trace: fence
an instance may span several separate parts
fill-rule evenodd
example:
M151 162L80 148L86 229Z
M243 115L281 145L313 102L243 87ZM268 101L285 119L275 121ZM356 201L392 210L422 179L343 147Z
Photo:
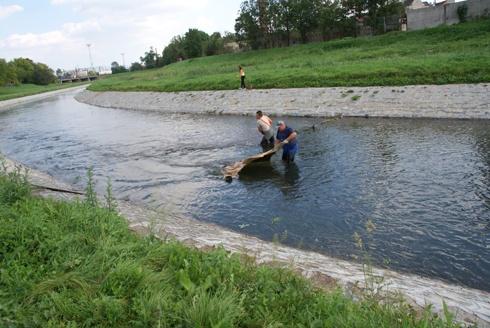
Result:
M488 16L490 15L490 0L468 0L465 1L449 3L418 9L407 10L407 24L408 30L416 30L433 27L445 24L449 25L454 24L459 22L459 17L457 12L457 8L465 4L468 7L467 18L471 19Z

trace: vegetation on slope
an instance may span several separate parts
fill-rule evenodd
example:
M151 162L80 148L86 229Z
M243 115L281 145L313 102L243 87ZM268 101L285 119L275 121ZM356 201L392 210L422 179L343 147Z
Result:
M55 83L47 85L22 84L14 86L0 87L0 101L22 97L41 93L63 89L80 85L86 84L86 82L79 83L69 83L63 84L59 83Z
M370 297L355 303L337 290L326 292L315 288L307 281L288 270L254 265L251 260L227 253L222 248L205 253L173 241L161 241L153 237L139 237L129 231L126 222L113 211L95 205L93 195L81 202L62 202L34 197L24 176L18 173L1 172L0 178L0 327L263 327L454 327L450 315L443 319L433 316L428 309L418 316L407 304L380 303Z
M473 83L490 81L490 20L486 19L452 26L444 26L415 32L394 32L374 37L353 38L284 48L280 48L214 56L188 60L156 69L120 74L96 82L88 88L94 91L118 90L123 91L172 91L238 89L239 83L237 65L242 64L246 71L248 84L253 88L325 87L330 86L352 86Z

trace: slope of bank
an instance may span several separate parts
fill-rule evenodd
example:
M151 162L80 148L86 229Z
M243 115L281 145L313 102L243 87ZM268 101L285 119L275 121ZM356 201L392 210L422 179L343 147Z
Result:
M163 219L161 214L123 201L118 201L118 211L128 220L130 229L145 235L151 233L165 240L171 237L186 244L205 250L220 246L233 253L245 254L258 263L272 263L276 266L291 268L314 281L319 285L330 289L337 284L350 293L366 286L364 269L361 265L328 257L320 254L296 249L277 244L265 242L253 237L232 232L214 225L189 219L167 215ZM368 275L367 291L372 291L379 287L390 295L399 292L406 297L409 303L421 307L432 304L431 310L444 316L442 301L455 313L457 320L478 323L479 327L490 327L490 295L484 292L418 276L373 268L372 275ZM288 318L285 324L301 322L300 317L310 321L313 317L301 316L301 307L306 303L319 301L326 297L332 297L335 293L312 298L313 291L310 285L301 280L294 286L288 285L293 277L287 270L281 278L274 273L279 271L261 267L257 269L249 262L242 267L234 260L227 262L228 255L218 252L224 262L220 262L213 254L209 256L186 249L177 244L182 251L175 254L171 249L167 250L176 257L172 259L182 265L176 274L181 288L187 289L185 285L192 286L194 291L201 289L206 279L195 271L189 272L191 283L189 285L186 277L180 280L181 269L185 271L189 270L189 264L183 265L182 258L199 256L199 261L206 261L221 268L228 267L252 272L252 280L244 280L235 272L225 271L231 280L226 282L239 289L246 285L253 290L264 286L256 284L269 284L268 279L257 275L254 270L258 270L279 280L286 289L278 288L271 280L273 292L266 288L266 295L254 294L246 297L257 297L255 301L262 302L260 308L246 309L252 311L264 311L269 314L268 305L276 307L280 315L284 310L288 315L276 317L277 313L269 318L268 323ZM134 300L127 297L121 300L113 294L109 295L100 292L99 285L89 286L94 277L87 281L85 276L81 285L77 285L80 277L78 274L94 263L89 263L75 253L71 253L72 258L56 262L64 268L39 278L34 284L28 284L23 297L31 296L30 300L40 296L38 291L48 287L48 292L61 290L68 295L53 294L53 300L60 300L58 296L68 297L71 305L62 309L70 309L72 305L89 312L96 308L99 312L106 309L102 306L114 306L113 310L119 311L117 305L122 306ZM105 230L110 236L123 234L120 219L113 216L109 219L101 211L91 213L83 206L48 202L40 206L48 212L36 213L36 219L27 223L39 228L48 220L47 224L69 224L69 231L52 236L56 242L47 245L71 245L70 242L58 240L63 236L82 242L94 239L84 234L100 228L96 225L103 223L96 213L107 219L108 226L117 225L113 235L110 230ZM342 304L338 313L327 320L326 326L365 326L365 320L373 320L375 326L401 326L405 324L409 327L423 325L410 315L410 322L406 322L404 309L401 313L391 307L394 303L388 303L386 308L381 307L381 312L388 310L397 316L397 321L385 321L385 314L379 313L372 317L378 310L380 305L376 303L361 303L361 306L367 306L367 313L362 314L362 319L357 318L357 305L350 309L353 318L344 318L343 305L350 305L350 301L341 295L337 294ZM134 287L133 278L139 281L140 275L134 276L141 269L147 274L149 267L141 267L142 263L133 256L126 256L127 245L115 243L108 249L116 249L118 254L125 254L123 264L130 266L121 277L117 264L110 272L100 273L109 277L113 274L124 280L127 274L127 283ZM60 182L41 172L34 170L29 170L29 179L31 183L57 189L71 190L70 186ZM79 287L91 292L98 291L94 295L101 298L100 303L96 303L95 308L83 308L86 302L73 302L69 295L78 295L78 290L71 294L72 289ZM41 196L65 200L73 200L74 194L55 192L45 189L38 189L36 193ZM143 251L145 263L151 263L155 260L152 256L162 254ZM156 305L138 294L138 304L148 304L152 310ZM427 324L431 327L438 327L441 323L432 319ZM125 283L118 280L120 285L113 287L121 292ZM11 170L16 163L7 159L7 166ZM320 313L317 318L328 315L328 311ZM83 238L77 239L80 234L79 228L83 230ZM204 263L196 263L198 272ZM212 299L218 303L222 301L219 296ZM136 292L136 289L128 288L128 293ZM340 306L335 299L331 306ZM72 213L73 210L80 211L83 215ZM16 208L25 209L21 202ZM78 242L69 249L76 250ZM90 216L90 222L85 221L85 216ZM140 287L144 290L147 286L143 283ZM15 196L17 192L6 193ZM103 239L99 245L106 245ZM148 316L155 311L147 311ZM224 272L215 272L218 276ZM376 282L371 279L378 276ZM205 270L206 275L212 274ZM287 309L281 308L287 304Z
M69 83L63 84L57 83L46 85L46 86L30 84L23 84L16 86L0 87L0 105L1 101L34 95L44 93L65 89L72 88L84 85L86 86L90 83L84 82L79 83Z
M409 32L392 32L382 36L353 38L281 48L222 55L187 60L161 68L130 73L118 74L92 84L89 89L93 91L166 91L231 90L239 88L238 65L243 65L247 74L247 85L253 89L355 86L380 86L432 84L473 83L490 82L490 18L451 26L443 26L431 29Z
M213 91L179 92L101 92L85 91L75 96L78 101L95 106L168 113L223 114L240 115L254 115L257 109L274 116L300 116L327 117L339 115L354 116L429 118L490 119L490 84L454 84L452 85L438 85L391 87L314 88L288 89Z
M78 90L84 90L87 86L86 82L81 84L75 84L75 86L70 84L69 87L65 87L57 89L53 91L47 91L50 89L46 89L46 91L41 91L37 93L29 95L25 95L21 96L20 94L16 97L12 99L4 100L0 101L0 112L10 109L12 107L23 104L48 98L60 94Z

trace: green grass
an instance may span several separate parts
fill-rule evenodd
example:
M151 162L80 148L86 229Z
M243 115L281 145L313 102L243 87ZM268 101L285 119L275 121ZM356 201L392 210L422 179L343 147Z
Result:
M0 87L0 101L32 95L62 89L76 86L86 84L86 82L78 82L76 83L68 83L62 84L56 83L45 86L30 84L21 84L17 86Z
M118 90L123 91L172 91L238 89L239 84L237 64L243 65L247 74L247 83L257 89L268 88L394 85L468 83L490 82L490 20L486 19L452 26L444 26L415 32L394 32L375 37L349 38L333 41L281 48L222 55L188 60L161 68L131 73L119 74L92 84L88 89L96 91Z
M140 237L130 232L125 220L107 209L91 206L87 201L65 202L43 199L32 196L29 185L21 174L0 173L0 327L455 327L448 314L444 320L433 316L429 310L417 314L404 303L378 302L370 298L354 302L336 288L328 292L317 289L309 282L288 270L253 264L252 260L230 254L222 249L204 252L193 249L173 241L161 241L153 237Z

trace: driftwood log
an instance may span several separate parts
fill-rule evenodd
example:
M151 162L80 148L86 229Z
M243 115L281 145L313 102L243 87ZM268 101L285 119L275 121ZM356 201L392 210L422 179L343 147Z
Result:
M282 144L278 144L272 149L268 151L254 155L224 167L222 171L224 177L227 182L231 182L233 178L236 178L243 169L249 165L255 162L269 160L276 152L282 148Z

